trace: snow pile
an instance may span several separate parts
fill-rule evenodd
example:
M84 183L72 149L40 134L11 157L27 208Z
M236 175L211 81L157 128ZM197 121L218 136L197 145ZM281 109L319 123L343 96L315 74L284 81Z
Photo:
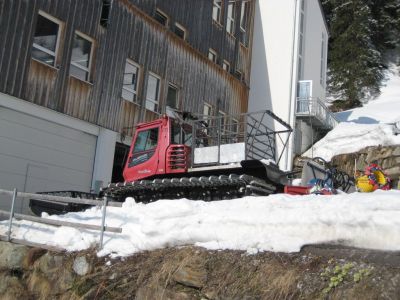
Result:
M104 239L104 248L99 255L127 256L136 252L166 247L192 244L210 249L227 249L246 250L250 253L261 251L277 251L292 252L299 251L303 245L316 243L335 242L358 247L387 250L400 250L400 191L377 191L370 194L344 194L329 196L308 195L304 196L293 196L282 194L277 194L266 197L249 197L233 200L210 202L182 200L162 200L147 205L135 203L132 198L128 198L122 208L108 208L107 213L106 226L122 227L122 233L106 233ZM57 228L25 221L16 221L11 235L15 238L23 238L29 241L62 247L68 250L82 250L93 246L99 239L99 232L62 227ZM101 224L101 208L92 208L83 212L51 217L49 218L97 225ZM7 220L0 224L0 234L7 232Z
M376 146L380 145L385 146L396 145L400 145L400 135L394 135L394 126L387 124L360 124L343 122L338 125L321 140L315 144L313 148L306 151L302 156L311 157L320 157L328 161L333 157L340 154L356 152L368 146Z
M400 120L400 78L398 68L393 64L388 74L388 80L386 84L382 89L381 94L377 99L371 101L364 106L363 107L338 113L335 116L342 122L351 122L363 124L386 123L394 123Z
M396 66L392 66L388 79L387 85L383 88L380 97L370 102L363 107L335 114L337 118L342 122L325 136L323 139L318 142L310 149L303 154L303 156L310 157L321 157L328 161L334 156L340 154L356 152L368 146L379 146L400 145L400 135L394 135L394 123L400 121L400 77Z

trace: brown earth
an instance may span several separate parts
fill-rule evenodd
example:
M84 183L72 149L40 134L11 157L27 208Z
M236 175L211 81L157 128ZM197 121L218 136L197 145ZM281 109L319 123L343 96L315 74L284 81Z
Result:
M170 248L140 253L130 257L112 259L108 257L98 258L93 250L75 253L53 253L31 248L19 266L15 264L9 269L4 267L0 273L0 299L199 299L400 299L400 253L371 251L345 247L320 245L304 247L301 252L292 254L267 252L251 255L241 251L210 251L195 247Z

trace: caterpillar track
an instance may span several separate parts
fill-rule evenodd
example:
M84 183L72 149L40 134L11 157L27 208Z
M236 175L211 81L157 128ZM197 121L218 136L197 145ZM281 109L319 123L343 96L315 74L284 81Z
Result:
M138 202L149 203L161 199L174 199L185 198L193 200L201 200L208 201L229 199L238 198L250 195L268 195L274 193L276 189L275 185L270 184L254 176L244 174L242 175L231 174L229 175L192 177L170 178L148 180L111 184L106 188L102 190L102 194L110 196L116 201L124 201L126 197L132 197Z

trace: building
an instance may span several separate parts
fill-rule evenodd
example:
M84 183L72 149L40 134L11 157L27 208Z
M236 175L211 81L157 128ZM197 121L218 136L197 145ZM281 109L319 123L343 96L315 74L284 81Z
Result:
M281 168L291 170L294 155L302 153L329 130L333 128L337 122L324 104L326 95L326 75L328 40L328 30L321 4L319 0L258 0L256 4L250 90L249 111L270 109L295 129L280 163Z
M168 1L160 0L0 0L0 155L0 188L31 192L63 190L96 191L108 182L121 180L122 164L136 123L151 120L172 109L208 114L233 114L247 111L249 90L252 41L255 1L181 0ZM2 198L0 208L6 208L8 201ZM16 211L28 211L19 202Z

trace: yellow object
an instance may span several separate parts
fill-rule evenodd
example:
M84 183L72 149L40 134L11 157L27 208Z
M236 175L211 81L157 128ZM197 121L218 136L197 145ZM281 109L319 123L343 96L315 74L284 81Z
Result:
M374 185L370 183L369 177L366 175L362 176L361 176L356 179L356 183L357 189L361 192L372 192L375 190Z
M383 172L379 170L375 171L373 171L373 173L375 176L376 180L378 184L383 186L387 184L388 183L386 178Z

